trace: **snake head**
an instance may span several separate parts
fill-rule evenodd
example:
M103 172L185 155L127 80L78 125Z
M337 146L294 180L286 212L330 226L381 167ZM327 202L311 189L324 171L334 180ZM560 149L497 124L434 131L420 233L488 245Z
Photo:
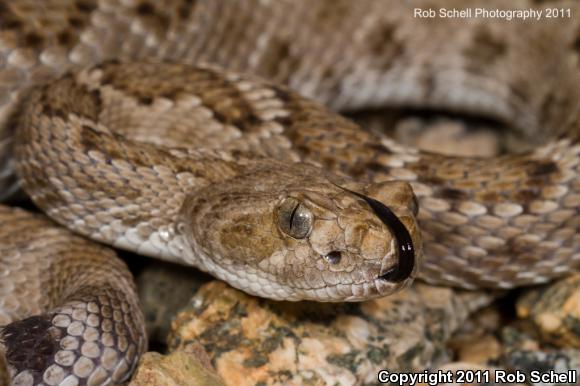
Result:
M408 285L416 274L421 251L420 237L416 221L417 205L415 197L409 184L402 182L388 182L365 185L324 173L308 164L278 165L277 171L255 170L250 174L197 192L185 201L183 210L186 236L201 266L214 275L251 294L281 300L360 301L390 294Z

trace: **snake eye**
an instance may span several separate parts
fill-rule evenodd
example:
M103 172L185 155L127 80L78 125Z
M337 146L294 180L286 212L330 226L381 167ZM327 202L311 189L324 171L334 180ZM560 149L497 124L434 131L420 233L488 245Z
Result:
M340 251L333 251L324 256L324 258L325 260L334 265L340 263L341 259L342 256Z
M305 238L309 233L312 227L312 212L298 200L290 197L283 201L278 210L278 225L283 232L294 238L299 239Z

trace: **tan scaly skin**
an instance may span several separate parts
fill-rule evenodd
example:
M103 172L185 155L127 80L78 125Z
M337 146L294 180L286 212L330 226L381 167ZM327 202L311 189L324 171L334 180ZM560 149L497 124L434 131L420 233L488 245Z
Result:
M358 300L385 295L405 286L418 272L422 236L426 257L420 274L426 281L472 288L503 288L540 283L578 269L580 257L579 218L580 188L577 19L533 22L415 18L412 9L434 7L434 1L323 1L267 2L167 1L160 7L148 2L102 1L0 2L1 107L0 114L0 150L2 197L14 191L14 170L28 196L54 220L85 236L136 252L197 266L253 294L280 299ZM431 108L488 116L503 122L538 145L527 153L481 160L437 155L400 146L388 138L366 132L351 122L280 86L235 73L252 73L288 86L335 109L385 106ZM89 372L85 359L96 353L78 347L71 362L46 361L48 368L30 374L14 354L7 359L14 377L21 377L23 384L61 384L68 376L85 385L96 381L90 378L106 360L100 350ZM445 7L506 7L505 1L445 1ZM104 64L79 73L77 69L110 60L155 62L161 59L189 64ZM29 299L11 293L15 309L26 309ZM215 63L235 72L204 66L200 62ZM3 330L6 352L15 349ZM550 2L560 7L577 7L574 2ZM408 254L407 231L415 250ZM114 370L105 369L106 380L114 376ZM4 268L11 281L14 268ZM521 6L542 7L523 0ZM128 369L113 380L128 376Z
M0 220L4 226L0 228L0 325L5 325L1 330L0 353L6 354L13 385L49 384L56 379L63 385L81 381L77 384L92 384L119 383L128 377L135 368L139 357L147 347L143 316L140 309L132 277L125 265L112 250L74 235L62 227L56 227L50 220L23 210L0 205Z

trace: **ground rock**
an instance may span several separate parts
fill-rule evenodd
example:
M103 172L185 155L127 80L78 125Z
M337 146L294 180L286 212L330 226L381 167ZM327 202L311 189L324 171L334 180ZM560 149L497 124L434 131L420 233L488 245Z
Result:
M580 348L580 273L551 284L530 290L520 298L517 304L518 317L527 319L535 326L543 341L562 347Z
M206 354L202 348L191 348L187 351L177 350L166 356L160 354L155 352L148 352L142 357L136 372L129 386L224 386L223 382L212 367Z
M137 283L141 305L144 313L149 340L153 345L158 344L163 345L170 329L172 319L180 309L187 305L188 301L198 288L207 280L207 276L194 269L161 262L151 261L137 276Z
M306 303L276 302L249 296L217 280L202 287L191 300L190 306L175 318L169 343L169 349L182 349L198 343L206 349L218 372L228 385L281 385L285 384L336 385L376 384L379 369L395 371L415 371L439 364L446 360L445 342L472 309L486 303L490 299L478 293L455 294L451 289L418 284L407 290L393 296L361 303Z
M502 353L502 349L501 344L496 336L502 324L502 318L499 305L496 303L482 310L479 310L473 314L463 323L458 332L454 334L446 345L455 353L454 357L456 361L481 366L493 366L497 364Z
M511 370L523 372L530 385L540 385L544 386L555 385L576 385L580 383L580 349L568 348L567 349L544 346L531 335L512 326L503 329L502 335L503 351L503 365ZM531 375L533 371L537 371L541 374L550 374L550 372L557 374L569 374L573 371L576 375L576 382L532 382Z

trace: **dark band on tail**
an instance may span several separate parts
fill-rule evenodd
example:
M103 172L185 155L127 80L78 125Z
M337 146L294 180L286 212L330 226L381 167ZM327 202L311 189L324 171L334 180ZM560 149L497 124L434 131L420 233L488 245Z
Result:
M0 342L2 342L6 350L5 354L8 365L14 368L18 374L22 371L29 371L34 379L34 384L41 383L43 373L49 365L53 363L55 353L60 349L58 344L59 338L57 335L59 331L53 327L51 320L53 315L43 315L39 316L35 316L14 322L0 329Z

